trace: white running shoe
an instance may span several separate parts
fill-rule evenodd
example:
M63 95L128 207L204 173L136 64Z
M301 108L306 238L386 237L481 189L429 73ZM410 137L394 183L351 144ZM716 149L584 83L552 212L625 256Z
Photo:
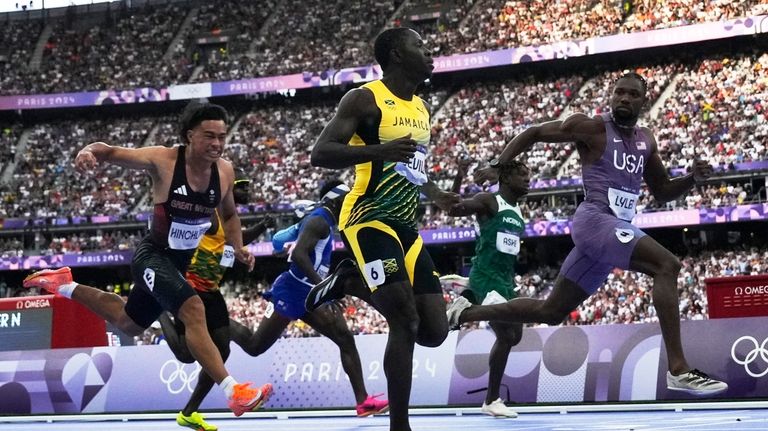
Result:
M459 296L450 304L446 312L448 320L449 330L456 330L460 328L459 318L463 311L468 308L472 305L470 301L463 296Z
M693 369L677 376L672 375L668 370L666 377L667 385L668 390L685 392L696 395L714 395L725 391L729 388L725 382L719 381L712 378L697 369Z
M482 413L498 418L517 418L518 414L513 410L504 404L500 397L489 404L483 403L481 410Z

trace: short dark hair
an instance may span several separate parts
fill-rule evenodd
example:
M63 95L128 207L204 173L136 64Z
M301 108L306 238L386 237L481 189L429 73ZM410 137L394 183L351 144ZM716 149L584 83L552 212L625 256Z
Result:
M408 33L412 31L411 29L404 27L397 27L384 30L377 36L374 42L374 54L376 62L380 65L382 69L387 69L389 66L389 57L391 50L397 48L403 41Z
M521 173L528 168L526 164L521 161L515 159L499 164L498 169L499 178L499 182L502 182L504 178L513 173Z
M344 182L338 179L330 179L324 183L319 192L319 194L318 199L322 199L327 193L335 187L340 186L338 185L344 184Z
M626 72L616 80L627 79L634 79L640 82L643 89L643 93L646 94L648 89L648 84L646 78L640 74L636 72Z
M211 120L221 120L228 124L228 114L225 108L219 105L209 103L191 102L185 108L181 115L179 125L179 130L181 141L188 144L187 132L195 128L204 121Z

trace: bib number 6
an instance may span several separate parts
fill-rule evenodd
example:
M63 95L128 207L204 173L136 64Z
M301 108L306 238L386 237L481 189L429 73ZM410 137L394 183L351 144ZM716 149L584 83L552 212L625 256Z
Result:
M385 282L385 274L382 261L381 259L377 259L377 260L365 263L364 270L365 277L369 287L373 287L381 285Z

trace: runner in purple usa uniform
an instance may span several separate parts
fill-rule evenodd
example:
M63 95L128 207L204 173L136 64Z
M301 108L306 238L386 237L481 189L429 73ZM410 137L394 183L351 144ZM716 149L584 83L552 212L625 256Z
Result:
M593 117L575 113L563 121L551 121L528 128L509 142L499 157L491 162L491 167L480 170L476 175L476 180L483 181L497 177L494 166L511 160L537 142L575 142L581 160L585 199L578 207L573 220L572 238L575 246L564 262L553 291L547 299L517 298L503 304L476 307L460 296L448 309L449 324L453 326L470 321L540 322L555 325L561 323L564 317L590 296L602 285L613 267L641 272L653 277L653 301L658 315L668 360L667 386L669 390L686 392L697 395L710 395L727 391L728 385L690 367L683 352L680 331L677 285L681 264L677 257L631 223L643 179L658 202L670 201L686 193L695 184L709 177L713 169L703 161L694 160L691 174L680 178L670 179L660 157L654 136L648 128L636 125L642 107L646 101L647 84L642 76L629 72L616 81L611 100L611 113Z

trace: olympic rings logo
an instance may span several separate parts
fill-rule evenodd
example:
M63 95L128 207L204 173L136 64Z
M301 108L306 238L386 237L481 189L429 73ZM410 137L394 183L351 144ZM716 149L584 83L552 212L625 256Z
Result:
M749 365L757 360L758 356L768 365L768 352L766 346L768 343L768 337L760 344L753 336L742 336L733 343L731 350L731 357L738 365L743 365L747 374L755 378L763 377L768 374L768 366L763 371L761 372L753 372ZM742 341L746 341L752 344L752 350L745 355L743 359L738 358L736 354L736 348Z
M170 393L175 395L181 393L185 388L192 394L195 383L202 368L196 363L192 366L196 367L188 373L187 368L187 364L183 364L175 360L168 360L162 365L160 372L160 378L162 382L166 384L167 388Z

